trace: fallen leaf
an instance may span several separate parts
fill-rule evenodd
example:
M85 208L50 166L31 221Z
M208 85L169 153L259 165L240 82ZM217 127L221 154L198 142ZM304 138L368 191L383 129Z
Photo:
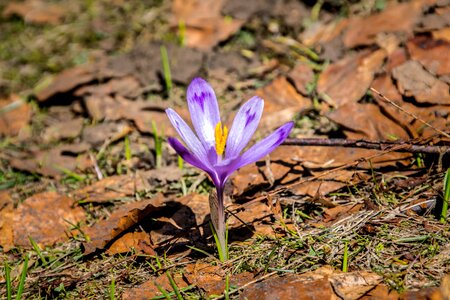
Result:
M329 208L327 208L324 212L324 218L323 222L327 223L333 221L337 219L340 219L349 215L355 213L359 211L363 208L363 204L351 204L349 205L339 205L335 207Z
M106 95L117 95L128 98L136 98L142 94L142 87L140 83L134 76L129 75L122 77L118 78L114 78L104 83L99 83L99 84L83 86L77 89L74 93L75 96L80 97L91 95L103 96Z
M66 8L60 4L54 3L50 3L38 0L28 0L24 2L11 2L4 8L3 13L3 17L9 17L15 15L22 17L27 23L40 24L50 24L55 25L60 23L66 14Z
M36 151L32 151L28 153L21 153L19 157L9 158L10 165L17 169L27 171L31 173L39 173L45 176L60 178L67 171L84 170L92 165L92 161L88 158L87 154L79 154L85 152L89 149L89 145L82 143L77 144L67 144L58 146L48 150Z
M321 94L328 98L333 106L338 107L348 103L354 103L363 97L370 86L375 74L381 67L386 56L386 52L381 49L374 52L363 51L354 56L348 56L337 62L328 66L319 77L317 85L317 91Z
M55 192L43 192L32 196L24 201L14 212L14 244L17 246L30 247L29 236L38 244L45 246L50 246L57 242L63 241L69 235L68 230L71 226L85 219L85 215L84 210L76 205L73 199Z
M157 220L163 225L159 228L151 231L151 240L156 244L160 245L176 237L177 237L177 243L184 243L188 242L191 244L197 242L205 233L205 228L209 233L208 225L202 227L198 229L196 227L206 222L206 217L210 214L207 195L189 194L188 195L178 198L173 202L174 206L172 209L173 214L167 215Z
M116 254L130 252L135 251L138 253L143 253L149 255L156 255L156 252L153 250L148 233L144 232L127 232L112 243L112 245L108 248L107 253L111 255Z
M242 299L259 299L263 300L268 299L343 299L356 300L372 289L380 283L382 279L379 275L369 272L362 271L345 273L341 273L330 268L323 267L315 271L301 274L293 274L282 277L272 277L261 282L251 285L245 289L241 295Z
M349 21L348 19L342 19L325 24L319 21L306 28L300 35L300 40L307 46L314 46L320 44L324 44L332 41L340 36L340 35L347 26Z
M215 1L177 0L172 2L172 9L175 19L173 23L175 28L178 28L180 22L184 22L185 28L184 34L186 46L204 50L209 50L218 43L228 38L237 31L241 27L243 23L241 20L233 19L227 19L222 16L220 12L223 5L223 1Z
M160 210L162 207L165 200L163 196L160 194L152 199L136 202L129 203L121 206L112 213L107 220L102 220L85 230L85 234L90 237L90 241L83 243L84 249L84 253L88 255L95 252L97 249L102 250L111 242L113 242L116 238L127 230L132 226L140 222L150 214Z
M289 72L288 77L288 78L292 80L294 84L296 89L303 95L308 95L308 90L310 90L312 85L314 84L314 73L312 69L308 64L299 62L301 63L297 63L295 67Z
M264 111L260 125L261 130L267 132L272 130L293 119L295 115L311 106L311 101L307 98L304 97L296 91L294 87L289 83L285 77L278 77L266 86L256 91L255 94L264 99Z
M394 138L403 139L407 140L409 137L408 133L400 126L395 122L385 116L377 105L371 104L370 103L364 104L350 102L327 114L327 117L336 123L344 127L344 131L347 137L351 139L387 140ZM350 119L349 116L353 116Z
M434 40L441 40L443 41L450 42L450 27L446 27L439 30L437 30L432 32L432 36Z
M137 173L130 176L128 175L122 175L110 176L94 183L94 184L86 186L71 193L72 197L78 201L81 201L85 203L98 203L107 202L120 199L124 197L133 195L137 192L148 188L148 178L142 173Z
M412 60L418 61L422 65L431 73L437 75L443 75L450 74L450 59L448 59L450 56L450 42L441 40L434 40L429 37L425 36L418 36L408 41L407 48Z
M9 252L10 249L14 247L13 224L13 201L8 191L3 189L0 193L0 246L3 248L3 252Z
M406 3L402 3L389 6L380 13L364 17L354 17L350 18L348 24L346 32L344 33L343 40L346 47L351 48L362 45L369 45L375 43L376 37L379 33L400 33L406 35L411 35L413 31L414 26L418 21L420 16L423 3L419 1L413 1Z
M122 297L123 300L144 300L153 299L156 297L160 297L163 295L160 291L158 287L162 287L165 291L169 293L173 291L173 288L167 275L163 274L159 276L151 279L136 287L129 289L125 290ZM182 274L173 274L171 275L174 280L179 290L188 286L187 285L182 276Z
M225 287L225 280L226 274L222 267L217 265L212 265L207 263L199 262L195 262L197 263L187 265L183 274L187 280L188 284L194 285L200 288L206 292L207 296L220 295L224 293ZM247 272L243 273L229 275L229 282L230 286L240 286L246 283L254 278L254 274Z
M31 113L32 113L30 105L17 96L12 94L9 99L4 100L0 100L0 136L4 135L9 136L14 136L18 135L23 128L28 125L31 118Z
M64 122L59 122L50 126L45 128L42 136L44 141L48 143L50 142L59 141L63 139L73 139L79 136L82 130L84 120L81 118L76 118L71 120L67 120Z
M397 81L397 85L400 92L407 97L414 97L416 101L422 103L445 104L450 103L449 85L439 80L422 68L424 67L415 61L407 61L407 62L393 69L392 75Z

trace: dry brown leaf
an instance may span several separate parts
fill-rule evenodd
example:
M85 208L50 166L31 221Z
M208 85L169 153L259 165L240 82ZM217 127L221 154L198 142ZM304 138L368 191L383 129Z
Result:
M274 224L271 219L273 213L271 209L267 205L262 202L258 201L247 205L238 211L229 216L227 220L227 224L229 228L230 232L230 239L237 240L241 240L245 239L245 234L247 230L252 230L253 232L247 234L252 234L254 233L266 236L274 236L275 233L273 228Z
M380 13L365 17L354 17L349 20L347 28L343 38L344 43L347 48L352 48L356 46L374 44L378 33L400 33L406 35L411 35L413 31L413 26L418 22L423 4L419 1L410 1L412 2L398 4L388 7Z
M310 100L299 94L293 86L289 83L285 77L278 77L266 86L256 91L255 94L265 100L264 103L264 112L261 120L260 127L264 132L272 131L274 129L280 126L284 123L292 120L294 116L302 110L307 109L311 104Z
M225 280L226 274L224 270L221 266L217 265L213 265L206 263L201 262L197 262L194 264L190 264L185 267L185 271L183 275L185 276L189 284L194 285L204 290L208 296L215 295L220 295L224 293L225 287ZM238 274L234 274L229 277L229 284L235 286L240 286L246 283L254 278L253 274L247 272Z
M81 132L83 126L83 122L84 122L83 118L77 118L70 120L66 120L62 122L57 123L45 128L44 132L42 136L44 141L48 143L61 140L62 139L73 139L79 136Z
M149 255L156 255L156 252L153 250L148 233L144 232L128 232L123 235L113 242L111 246L108 248L107 253L113 255L111 254L116 254L130 252L135 251L139 253L143 253Z
M419 62L431 73L437 75L445 75L450 74L450 42L441 40L434 40L429 37L425 36L418 36L410 40L409 40L406 46L411 57L411 59Z
M161 209L165 200L164 196L160 194L152 199L136 202L126 204L121 206L111 214L109 218L105 220L102 220L85 230L85 234L90 237L90 241L83 243L84 249L84 253L87 255L95 252L97 249L102 250L117 237L134 225L138 223L150 214L155 212Z
M80 154L89 150L89 145L84 143L77 144L71 144L61 145L48 150L37 151L33 151L29 153L22 153L20 158L10 158L9 161L12 167L32 173L39 173L45 176L48 176L56 178L60 178L64 173L66 171L84 170L92 165L92 162L86 154Z
M64 240L67 235L68 230L72 225L70 224L76 224L85 218L84 210L80 207L76 206L74 200L64 195L59 194L55 192L43 192L26 199L14 212L14 245L28 247L30 246L29 236L38 244L46 246L50 246L57 242Z
M362 160L363 159L381 152L379 151L355 148L343 148L311 146L306 147L280 146L270 154L270 167L274 176L275 181L279 181L283 184L293 184L297 182L303 181L303 183L294 185L289 189L300 194L307 194L313 197L318 193L323 194L333 191L334 187L338 188L344 186L348 183L353 184L359 181L359 175L355 177L353 172L344 172L339 176L333 179L327 176L313 181L306 181L309 177L303 177L303 168L307 168L311 172L326 172L334 168L359 161L358 168L376 168L386 166L391 166L410 158L411 154L397 153L388 153L381 156L371 159L371 164ZM264 173L265 165L258 161L257 163L246 166L237 171L231 178L234 195L241 195L246 192L253 191L261 192L262 188L270 186Z
M303 273L302 275L294 274L283 277L273 277L245 288L241 296L242 298L266 300L267 299L343 299L356 300L379 284L382 279L379 275L369 272L360 271L356 272L343 273L334 270L327 265L312 272Z
M177 0L172 2L172 9L175 19L173 23L175 28L178 28L179 22L183 22L185 25L185 41L187 46L204 50L209 50L221 41L222 41L228 38L238 30L244 22L236 19L227 19L221 16L221 10L223 5L223 1L217 1Z
M159 228L151 231L151 239L156 244L161 244L175 237L178 237L177 242L194 242L200 239L205 233L205 227L196 229L197 226L204 223L210 212L209 209L208 199L206 195L190 194L176 199L174 203L175 205L174 213L171 215L157 219L163 225ZM182 236L178 236L183 233L186 233Z
M158 288L158 286L162 287L166 292L170 293L173 289L171 285L168 276L165 274L163 274L158 277L151 279L144 283L134 288L129 289L124 291L122 298L124 300L145 300L152 299L155 297L160 297L163 295ZM182 276L182 274L171 274L179 290L188 286L187 285Z
M328 24L324 24L321 22L316 23L311 26L307 27L305 31L300 34L300 40L307 46L314 46L314 45L327 43L339 37L339 36L347 26L349 21L348 19L343 19L336 21L334 21Z
M377 105L371 104L348 103L327 114L328 118L329 118L336 123L344 127L346 136L351 139L389 140L393 137L400 139L408 139L409 137L408 133L400 126L395 122L385 116Z
M288 77L288 78L292 80L296 88L301 94L306 96L308 93L308 85L314 84L314 74L313 70L308 64L300 62L289 72Z
M3 13L3 17L8 17L13 15L17 15L22 17L27 23L40 24L50 24L55 25L60 23L66 14L66 8L60 4L52 3L47 2L49 1L32 0L28 0L24 2L11 2L4 8Z
M42 102L47 100L59 94L68 92L83 84L90 82L96 79L95 66L93 65L86 64L84 65L78 66L64 71L53 78L51 82L45 87L44 87L39 91L36 94L37 99Z
M450 42L450 27L446 27L439 30L433 31L432 34L434 40L440 40L448 42Z
M342 219L342 218L359 211L363 208L362 204L352 204L348 205L339 205L335 207L329 208L327 208L324 212L324 222L327 223L331 221L333 221L337 219Z
M4 252L8 252L14 245L13 229L14 225L13 218L13 201L8 191L3 189L0 193L0 245L3 249Z
M4 135L9 136L14 136L18 135L23 128L27 125L30 120L32 112L29 104L22 100L16 95L11 95L9 99L4 100L0 100L0 136Z
M381 67L386 56L386 52L381 49L374 52L370 52L364 51L356 55L347 57L335 63L328 66L322 73L319 78L317 85L317 91L321 94L328 98L333 106L339 107L347 103L354 103L363 97L370 86L375 74Z
M449 85L439 80L422 68L424 67L415 61L407 61L407 62L393 69L392 74L397 81L397 85L400 92L407 97L414 97L417 102L424 103L442 104L445 105L450 103Z

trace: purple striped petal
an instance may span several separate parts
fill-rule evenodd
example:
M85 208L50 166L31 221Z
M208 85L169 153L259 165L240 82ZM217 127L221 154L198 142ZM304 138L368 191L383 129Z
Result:
M189 149L199 160L204 161L208 161L207 152L198 138L184 120L172 109L166 109L166 113L169 119L174 127Z
M283 142L288 136L293 127L294 123L292 122L288 122L276 130L268 136L251 147L246 151L243 154L238 165L234 168L237 169L249 164L255 162L259 160L271 152Z
M169 137L168 142L171 146L185 161L194 166L209 173L211 172L211 168L207 165L198 157L192 153L179 141L175 138Z
M220 115L217 100L214 92L211 86L202 78L194 78L187 89L187 95L188 105L191 117L192 123L200 140L206 149L215 148L215 128L218 122L220 122Z
M263 111L264 105L264 101L259 97L255 96L250 99L240 108L235 117L227 139L225 154L225 158L232 158L238 156L248 143L252 136L256 130L260 120Z

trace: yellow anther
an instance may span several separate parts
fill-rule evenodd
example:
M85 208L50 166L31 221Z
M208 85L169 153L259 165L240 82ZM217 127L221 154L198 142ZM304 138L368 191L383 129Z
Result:
M218 122L215 128L215 135L216 147L216 151L218 155L222 155L225 149L226 140L228 135L228 128L225 126L224 125L222 129L222 123L220 122Z

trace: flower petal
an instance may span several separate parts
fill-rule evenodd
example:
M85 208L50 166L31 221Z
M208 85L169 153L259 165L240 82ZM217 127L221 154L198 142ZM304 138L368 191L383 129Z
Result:
M213 89L203 78L194 78L187 89L187 100L192 122L198 137L206 149L215 148L215 134L214 130L218 122L220 122L220 115L217 100Z
M237 165L235 169L241 168L246 165L257 161L265 156L271 152L283 142L288 136L293 127L294 123L292 122L288 122L276 130L268 136L251 147L243 154L238 165Z
M189 151L180 141L175 138L169 137L168 142L171 146L184 160L190 164L207 172L211 172L211 168L207 165L198 157Z
M225 155L226 158L232 158L238 156L248 143L257 128L263 111L264 105L264 101L260 97L256 96L249 100L240 108L235 117L227 139Z
M169 119L174 127L189 149L196 157L202 161L208 161L207 153L205 149L202 144L192 130L182 118L172 109L166 109L166 113Z

